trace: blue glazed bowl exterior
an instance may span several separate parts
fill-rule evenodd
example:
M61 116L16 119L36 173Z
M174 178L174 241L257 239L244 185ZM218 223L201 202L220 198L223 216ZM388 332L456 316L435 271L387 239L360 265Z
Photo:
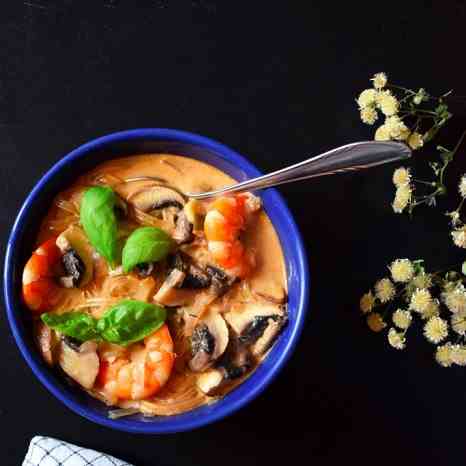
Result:
M71 386L44 363L34 345L30 315L21 302L21 281L22 269L30 253L42 217L49 207L55 195L64 189L80 175L106 160L139 153L162 152L188 156L212 164L238 180L244 180L261 174L250 162L229 148L208 138L182 131L167 129L136 129L116 133L96 139L81 146L70 153L53 166L41 179L28 196L15 221L8 242L4 268L4 294L8 319L16 342L26 361L40 381L60 400L73 411L94 422L112 428L133 433L157 434L187 431L218 420L234 412L258 396L277 375L294 350L303 326L308 305L309 277L305 248L300 234L290 212L280 194L271 188L261 194L264 206L279 236L286 260L289 296L289 323L264 361L247 380L219 401L180 415L149 418L137 415L115 420L108 418L108 407L76 387Z

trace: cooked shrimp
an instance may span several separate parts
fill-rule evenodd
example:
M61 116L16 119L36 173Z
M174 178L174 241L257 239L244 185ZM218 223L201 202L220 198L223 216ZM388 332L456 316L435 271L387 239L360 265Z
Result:
M152 396L160 390L168 380L172 371L175 357L173 342L167 325L165 323L161 328L145 339L143 344L137 343L128 348L125 353L114 360L106 360L102 353L99 374L97 380L98 389L102 390L103 395L110 399L123 400L141 400Z
M239 235L245 224L247 215L249 211L247 205L248 195L241 194L231 197L222 197L218 198L209 206L204 225L204 230L206 238L208 242L208 248L214 259L219 265L229 270L230 273L241 277L247 275L251 265L251 259L245 252L244 246L239 239Z
M56 243L56 238L51 238L39 246L33 253L31 257L25 265L22 278L23 288L23 300L30 310L39 313L48 310L53 303L58 288L53 280L54 268L57 264L61 256L61 252Z

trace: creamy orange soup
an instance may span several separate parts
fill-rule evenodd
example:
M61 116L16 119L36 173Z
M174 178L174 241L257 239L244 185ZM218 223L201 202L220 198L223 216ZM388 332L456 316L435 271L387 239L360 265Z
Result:
M286 307L287 294L285 264L278 237L258 198L248 193L218 200L192 202L179 193L208 191L232 184L236 181L215 167L190 158L166 154L148 154L107 161L82 177L55 198L41 225L33 258L26 265L23 282L23 294L36 319L35 328L39 350L49 364L58 367L91 395L118 409L113 412L114 417L139 412L149 415L171 415L188 411L223 396L250 375L268 352L287 320ZM135 266L131 271L125 272L119 262L111 265L97 249L82 223L81 210L83 195L92 186L110 187L118 200L116 207L118 245L124 249L129 237L142 226L160 229L172 238L169 252L162 258ZM44 323L41 315L65 315L72 311L95 323L123 300L145 303L164 311L166 317L164 326L130 344L116 344L102 333L94 338L77 339L68 335L68 330ZM40 247L47 242L54 257L46 273L35 268L42 258ZM141 246L144 256L151 247Z

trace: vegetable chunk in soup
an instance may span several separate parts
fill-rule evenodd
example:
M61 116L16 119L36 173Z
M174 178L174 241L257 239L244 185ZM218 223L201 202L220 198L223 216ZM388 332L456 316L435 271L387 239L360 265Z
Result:
M110 415L117 417L141 412L147 415L172 415L188 411L223 396L248 377L261 362L287 322L287 295L284 259L277 235L258 198L249 192L205 201L188 200L183 193L218 189L235 181L214 167L190 158L166 154L149 154L108 161L81 177L68 189L57 196L41 224L36 247L24 268L22 290L24 303L33 315L37 346L47 364L58 367L91 395L116 408Z

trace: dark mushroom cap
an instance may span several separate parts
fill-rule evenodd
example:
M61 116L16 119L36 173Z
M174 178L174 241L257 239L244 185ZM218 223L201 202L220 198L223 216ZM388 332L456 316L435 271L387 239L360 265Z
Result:
M189 364L191 369L196 372L204 370L209 367L222 356L228 346L229 336L229 331L225 321L220 314L213 314L208 316L199 324L196 327L191 338L191 346L193 356Z
M85 266L83 262L77 253L74 249L69 249L62 257L62 263L66 273L66 275L72 279L72 283L74 287L78 286L80 282L85 271Z
M184 198L177 190L164 186L160 186L159 185L148 187L143 189L131 196L130 201L136 208L145 212L172 207L181 210L186 202Z
M192 263L192 257L179 251L170 257L168 261L169 267L185 272L186 276L181 286L184 288L188 288L199 289L208 287L211 283L211 279L210 275L199 267Z
M215 339L208 329L207 325L203 324L196 327L191 338L191 342L192 352L194 356L198 351L203 351L208 354L212 354L214 350L215 346Z

